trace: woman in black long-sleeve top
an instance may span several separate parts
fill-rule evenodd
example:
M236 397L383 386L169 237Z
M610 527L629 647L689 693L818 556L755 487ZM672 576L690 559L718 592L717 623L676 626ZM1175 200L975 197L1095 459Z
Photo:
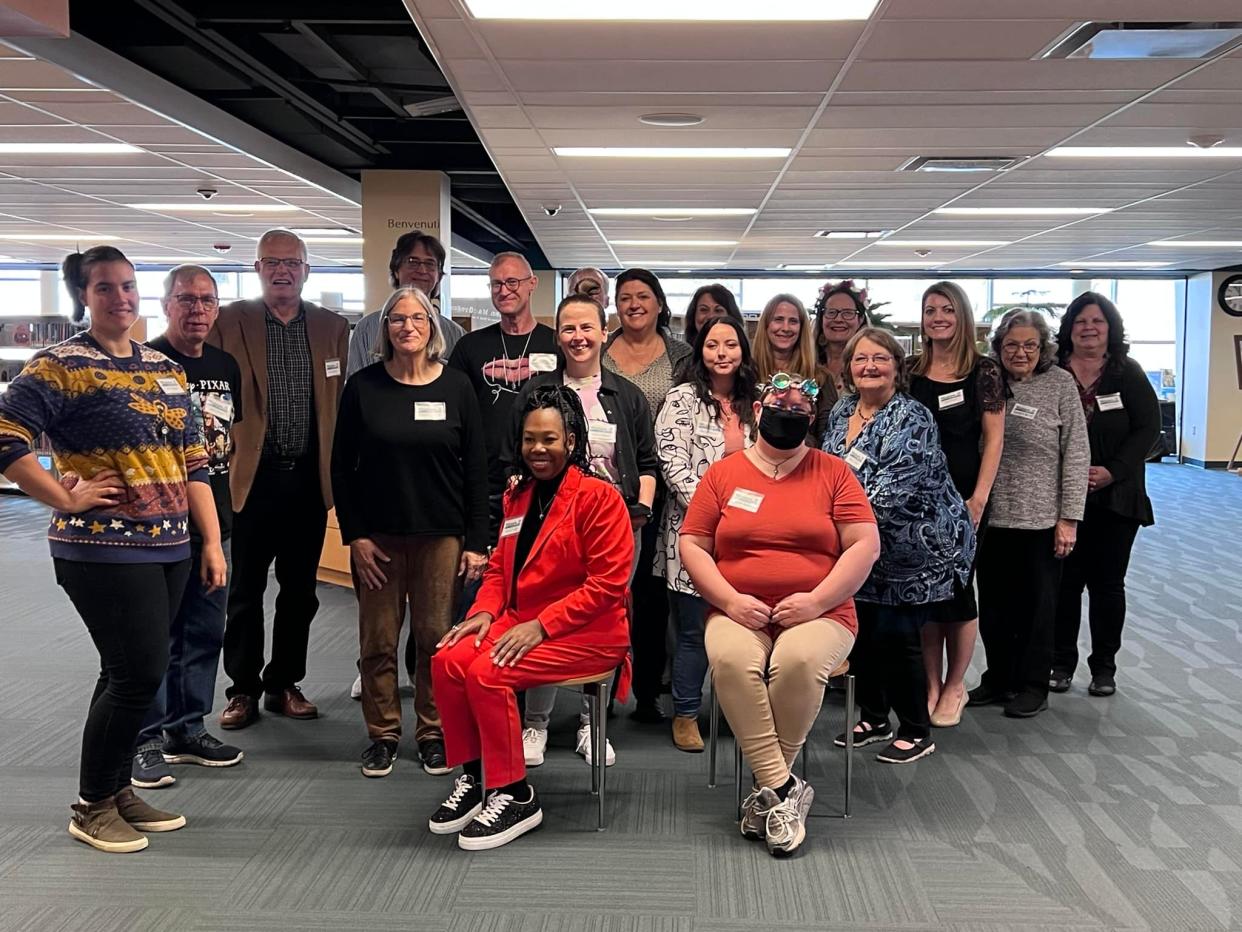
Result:
M1091 457L1085 518L1079 523L1076 547L1065 561L1058 604L1050 690L1067 692L1078 661L1078 639L1083 589L1088 590L1092 651L1088 661L1092 678L1087 692L1098 697L1115 693L1115 655L1119 649L1126 610L1125 577L1138 528L1155 523L1145 484L1145 461L1160 431L1160 410L1155 393L1140 365L1129 357L1123 323L1115 305L1101 294L1086 292L1074 300L1067 309L1058 334L1059 363L1075 376L1087 421Z

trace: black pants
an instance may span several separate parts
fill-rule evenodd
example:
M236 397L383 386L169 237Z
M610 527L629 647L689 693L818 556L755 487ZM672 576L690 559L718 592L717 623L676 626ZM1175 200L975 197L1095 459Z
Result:
M929 738L930 724L927 706L927 683L922 651L921 628L932 616L928 605L886 605L855 600L860 630L848 661L857 683L857 695L862 721L875 726L889 725L890 710L896 714L899 724L896 738L913 741Z
M980 609L980 634L984 644L987 666L981 682L994 692L1047 697L1057 599L1063 563L1054 556L1054 529L1028 530L997 527L993 525L989 529L978 558L978 581Z
M659 518L658 513L640 530L641 543L637 569L632 585L633 605L631 620L631 639L633 650L633 689L636 700L643 704L656 702L659 698L667 659L666 641L669 617L669 605L667 584L663 577L654 576L652 569L657 551L662 547L659 531Z
M1076 547L1065 561L1056 614L1052 670L1072 674L1078 663L1078 638L1081 620L1082 596L1085 587L1089 596L1089 620L1092 648L1088 663L1092 675L1116 676L1115 658L1120 646L1126 611L1125 579L1133 546L1139 527L1139 522L1089 504L1083 521L1079 522Z
M233 576L229 594L223 649L224 669L231 681L227 696L246 695L257 699L261 692L278 693L304 679L310 626L317 610L316 577L325 534L327 512L324 505L315 455L302 458L294 469L283 470L261 463L244 508L235 514L232 539ZM275 602L270 663L264 669L264 594L273 561L279 590Z
M89 803L109 798L129 784L134 744L148 709L159 688L168 665L170 628L188 581L190 562L128 564L96 563L54 559L55 577L81 616L100 655L101 670L93 694L83 733L79 795Z

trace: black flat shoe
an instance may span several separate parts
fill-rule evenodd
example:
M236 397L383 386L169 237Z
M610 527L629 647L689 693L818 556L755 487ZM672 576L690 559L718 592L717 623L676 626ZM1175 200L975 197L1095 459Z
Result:
M1006 717L1019 718L1032 718L1049 708L1047 697L1027 694L1015 697L1005 705L1003 713Z
M1072 680L1072 673L1055 670L1051 672L1049 679L1049 691L1056 693L1064 693L1069 691Z
M1093 696L1100 697L1105 697L1113 695L1116 691L1115 677L1103 675L1097 675L1092 677L1091 681L1088 687L1088 693Z
M968 692L969 706L982 706L1012 701L1015 694L995 691L987 685L981 684Z

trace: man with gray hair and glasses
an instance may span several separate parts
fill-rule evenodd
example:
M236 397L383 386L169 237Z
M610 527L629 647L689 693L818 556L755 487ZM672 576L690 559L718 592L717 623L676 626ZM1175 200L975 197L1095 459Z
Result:
M205 717L211 712L225 625L227 587L210 591L201 583L198 569L202 556L202 537L191 527L191 574L170 629L170 663L139 734L131 772L131 784L147 789L175 783L169 764L192 764L211 767L230 767L242 761L243 751L222 742L206 730ZM162 305L167 324L164 334L147 343L183 367L202 427L201 431L208 456L208 469L226 562L230 554L233 515L229 485L229 459L233 448L232 429L242 418L240 367L232 355L205 342L219 315L217 285L208 270L193 264L175 267L165 278Z
M298 686L305 675L309 628L317 610L316 576L332 500L330 458L348 351L348 324L343 317L301 298L310 269L305 242L289 230L268 230L259 240L255 268L262 287L261 299L237 301L223 307L209 341L236 356L242 373L241 395L247 416L236 431L230 481L234 509L233 566L223 650L229 703L220 718L223 729L241 729L257 721L261 693L266 710L295 719L316 719L318 712ZM273 562L279 591L275 601L270 661L264 667L264 594Z

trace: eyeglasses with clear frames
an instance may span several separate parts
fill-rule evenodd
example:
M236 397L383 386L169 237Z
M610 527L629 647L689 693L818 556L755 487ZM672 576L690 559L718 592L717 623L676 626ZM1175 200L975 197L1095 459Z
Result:
M503 289L507 289L511 292L516 292L520 285L530 280L534 276L527 276L523 278L508 278L501 280L489 280L490 287L492 292L499 292Z
M401 262L405 267L422 271L433 272L439 270L439 263L434 259L420 259L412 256L408 256Z
M1022 343L1012 342L1006 342L1002 344L1002 352L1007 355L1013 356L1022 353L1026 355L1031 355L1037 353L1040 349L1040 343L1036 341L1027 341Z
M892 355L883 353L869 354L855 354L851 359L851 365L860 363L864 365L872 364L877 366L890 364L895 360Z
M211 295L202 296L185 293L181 293L172 296L179 307L186 312L192 312L197 305L201 305L205 311L215 310L218 306L218 297Z
M858 313L856 309L840 309L826 308L823 312L823 318L830 320L835 320L839 319L845 322L849 322L858 318Z
M278 269L282 266L290 271L295 272L300 270L308 264L299 258L279 258L263 257L259 261L263 268L270 271L274 271Z
M421 329L427 326L429 320L428 315L420 313L409 315L392 315L387 318L388 325L394 329L403 330L407 323L412 323L416 329Z

